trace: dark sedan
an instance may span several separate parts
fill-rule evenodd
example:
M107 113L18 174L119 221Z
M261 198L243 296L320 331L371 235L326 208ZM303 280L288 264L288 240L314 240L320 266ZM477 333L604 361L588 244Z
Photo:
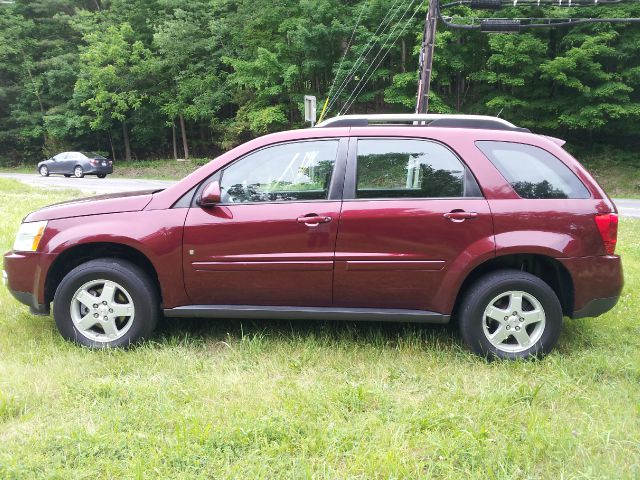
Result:
M102 156L91 152L63 152L39 163L37 168L40 174L45 177L51 174L62 174L66 177L74 176L81 179L85 175L97 175L98 178L104 178L113 172L113 162Z

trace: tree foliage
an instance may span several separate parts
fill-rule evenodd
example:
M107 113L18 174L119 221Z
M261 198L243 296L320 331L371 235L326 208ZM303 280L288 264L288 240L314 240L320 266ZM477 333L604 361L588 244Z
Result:
M11 4L0 4L0 162L30 162L64 149L87 149L140 158L170 157L172 150L208 157L262 133L303 126L303 95L317 95L320 108L330 95L330 116L341 112L412 112L415 102L419 50L426 5L408 0L90 0L19 0ZM495 114L541 132L585 142L637 144L640 123L640 27L602 24L570 29L538 30L516 35L488 35L439 27L431 93L431 111ZM639 3L615 6L605 12L618 17L640 16ZM581 16L602 16L605 8L585 8ZM508 10L495 15L527 15L520 10ZM470 13L466 6L458 6L458 14ZM567 10L555 9L549 14L566 15ZM537 17L541 12L533 8L530 13Z

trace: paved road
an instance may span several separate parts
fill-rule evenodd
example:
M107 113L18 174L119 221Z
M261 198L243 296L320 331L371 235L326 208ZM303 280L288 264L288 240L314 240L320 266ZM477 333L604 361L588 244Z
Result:
M55 176L43 177L37 174L0 173L0 178L13 178L31 186L43 188L70 189L78 189L86 193L95 193L99 194L151 189L161 189L171 185L176 182L169 181L138 179L128 179L109 177L109 176L104 179L99 179L94 176L87 176L81 179L75 178L66 178L62 176Z
M87 193L109 193L150 189L158 189L165 188L175 182L170 181L135 179L126 179L110 177L103 179L91 176L80 179L57 176L43 177L37 174L28 174L0 173L0 178L12 178L32 186L44 188L73 189L78 189ZM619 211L622 216L640 218L640 199L614 199Z

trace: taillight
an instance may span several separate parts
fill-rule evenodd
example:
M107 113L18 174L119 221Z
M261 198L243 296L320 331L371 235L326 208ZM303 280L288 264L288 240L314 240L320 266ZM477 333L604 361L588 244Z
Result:
M614 254L617 241L618 219L618 215L614 213L609 213L605 214L598 214L594 217L600 234L602 238L605 250L608 255L612 255Z
M100 160L91 159L93 160L90 160L91 165L96 166L98 166L100 162L98 161Z

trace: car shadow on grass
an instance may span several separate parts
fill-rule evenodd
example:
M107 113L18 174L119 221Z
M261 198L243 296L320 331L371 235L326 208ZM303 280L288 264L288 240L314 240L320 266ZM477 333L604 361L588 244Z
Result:
M162 318L157 327L154 339L158 344L195 343L204 343L236 341L258 338L284 342L312 342L329 345L342 344L358 344L362 346L369 346L393 348L409 344L422 349L434 348L459 351L464 349L454 324L442 325L411 323L352 321L336 321L284 320L262 319L257 320L229 319Z

